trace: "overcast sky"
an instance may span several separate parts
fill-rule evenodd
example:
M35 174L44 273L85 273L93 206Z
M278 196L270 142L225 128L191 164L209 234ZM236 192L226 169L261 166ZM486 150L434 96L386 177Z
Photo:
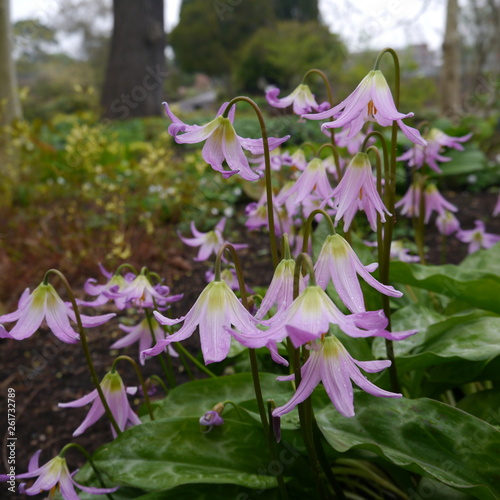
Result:
M432 49L437 49L441 46L444 26L446 0L319 0L321 15L333 32L339 33L347 43L350 50L360 50L366 48L381 48L387 46L397 48L416 43L427 43ZM37 16L42 22L49 20L57 10L58 0L11 0L11 15L13 21ZM180 0L166 0L165 20L167 29L171 29L177 22Z

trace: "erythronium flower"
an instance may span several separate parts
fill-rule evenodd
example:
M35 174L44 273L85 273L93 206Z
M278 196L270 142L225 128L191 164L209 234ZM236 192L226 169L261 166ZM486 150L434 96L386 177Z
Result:
M440 233L444 235L448 236L454 233L460 229L460 224L457 218L449 210L445 210L443 213L439 214L436 220L436 225Z
M197 261L205 261L212 253L216 254L225 242L222 234L225 227L226 219L224 216L217 224L213 230L205 233L197 230L193 220L191 223L191 230L194 236L193 238L186 238L179 234L179 236L184 243L193 247L200 247L197 256L194 260ZM243 244L233 244L236 250L246 248L249 245Z
M335 140L337 147L346 147L348 152L352 156L356 154L356 153L360 151L362 144L367 134L373 131L373 126L371 123L367 128L366 132L361 131L357 133L354 137L350 137L350 130L347 128L343 128L342 130L335 132ZM368 141L368 146L374 143L375 139L373 138ZM330 136L330 131L328 130L324 130L325 135Z
M127 426L132 425L137 425L141 423L139 417L133 412L128 401L127 394L134 395L137 391L137 387L125 387L122 379L118 372L111 371L105 375L100 384L106 400L120 430L124 431ZM73 436L79 436L105 414L104 407L95 388L91 393L76 400L68 403L59 403L58 406L62 408L70 408L81 407L91 403L93 403L87 415L78 428L74 431ZM116 433L114 428L111 424L111 429L114 437L116 438Z
M42 466L39 466L39 457L42 450L38 450L32 457L28 466L28 472L16 475L16 479L22 479L37 478L33 485L27 488L20 484L19 492L25 494L29 496L33 496L45 491L50 491L48 498L53 499L55 494L59 489L61 495L64 500L78 500L79 497L75 490L75 487L88 493L97 495L111 493L116 491L119 487L107 488L102 488L83 486L76 482L73 478L74 473L70 474L65 457L57 456ZM11 476L7 475L0 475L0 482L4 482L10 480ZM21 486L23 486L23 491L21 492Z
M225 268L221 270L221 279L226 282L233 291L239 291L240 290L237 274L235 268ZM215 272L212 270L207 270L205 274L206 281L209 282L213 281L215 277ZM247 294L252 294L255 292L245 283L245 287Z
M475 252L481 248L488 249L500 241L500 236L491 233L487 233L486 231L484 222L480 220L475 220L475 229L469 230L460 230L456 233L456 237L461 241L469 244L468 253L470 254Z
M131 305L140 309L147 308L153 308L157 307L162 308L166 307L170 303L180 300L183 296L182 294L169 296L170 290L169 286L159 285L153 286L143 270L139 275L135 277L133 281L129 282L125 288L118 292L107 292L112 298L122 298L127 305Z
M500 193L499 195L496 203L492 214L494 216L498 216L496 215L500 214Z
M446 134L442 131L436 128L431 128L427 136L428 143L434 144L440 147L448 147L461 151L465 150L461 143L467 142L472 136L472 132L461 137L456 137L450 136Z
M374 396L400 398L401 394L386 391L374 385L360 372L359 367L369 373L378 372L390 366L391 362L387 360L373 361L358 361L351 357L349 353L335 336L328 336L323 339L313 342L309 358L301 368L301 381L293 397L283 406L276 408L273 412L273 416L280 417L289 412L298 404L304 401L313 391L318 384L322 382L330 399L339 413L346 417L354 416L353 390L351 380L363 390ZM284 381L295 379L293 375L278 377L278 380Z
M139 354L144 350L150 348L153 344L153 336L155 344L158 340L165 339L165 333L161 327L155 319L151 318L153 333L150 329L148 319L144 318L141 322L134 326L128 326L120 323L119 328L128 334L127 335L118 340L110 346L110 349L120 349L131 345L137 342L139 347ZM178 353L171 346L167 346L168 352L172 357L178 357ZM140 357L141 364L144 364L144 358Z
M203 356L206 364L223 360L228 355L231 339L231 335L228 330L233 325L237 328L259 332L255 326L257 321L243 306L225 281L212 281L202 292L186 316L176 319L170 319L155 311L154 315L160 324L171 326L180 322L184 322L183 326L175 333L162 340L159 340L155 346L142 352L140 356L154 356L158 354L170 343L184 340L192 335L197 327L199 327L200 339Z
M383 203L377 191L375 182L369 158L366 153L357 153L351 161L337 187L333 190L332 195L335 199L334 206L337 210L335 217L336 225L342 217L344 221L344 231L348 230L356 212L359 210L364 210L373 231L377 228L376 212L380 213L381 221L385 223L385 214L391 215Z
M332 196L332 191L325 166L322 160L318 158L315 158L309 162L292 187L283 194L277 201L278 204L283 204L290 196L295 195L294 201L295 205L300 203L313 193L317 194L321 199L328 199Z
M389 285L384 285L378 281L371 274L379 265L375 263L368 266L363 265L352 248L342 236L335 234L327 237L322 247L314 268L318 286L325 290L331 278L335 288L344 304L354 313L366 311L364 300L357 274L363 278L368 284L383 294L394 297L400 297L404 295Z
M418 217L420 210L421 187L420 183L415 182L411 184L409 188L405 194L395 205L396 208L401 208L401 214L406 216L410 218L413 217Z
M326 101L320 105L316 102L315 96L311 93L309 86L305 84L300 84L292 93L287 96L280 99L277 97L280 92L280 88L272 88L266 91L266 101L272 106L278 108L285 108L291 105L293 106L293 112L299 116L312 111L322 111L329 108L330 104Z
M420 257L416 255L410 255L410 249L406 248L403 240L394 240L391 242L390 253L390 257L398 260L402 262L420 262Z
M372 311L346 315L342 313L324 291L318 285L309 285L298 296L289 307L265 322L270 327L268 331L259 333L244 331L245 339L236 338L247 347L261 347L263 339L280 341L288 336L295 347L316 339L328 332L330 324L335 324L348 335L355 338L362 337L380 336L393 340L400 340L414 334L416 330L400 332L389 332L384 329L388 322L382 311Z
M411 142L425 146L426 142L421 136L419 131L404 124L401 120L413 116L413 113L404 114L397 111L390 89L384 76L380 70L372 70L365 77L351 95L339 104L329 110L315 114L304 114L305 118L321 120L333 117L336 118L333 122L329 122L322 125L322 130L330 128L349 127L348 139L352 138L358 134L366 121L375 121L383 127L390 126L395 121Z
M430 184L424 189L425 203L425 213L424 222L427 224L429 221L433 210L439 214L444 214L446 210L453 212L458 211L458 208L454 205L448 202L439 192L437 188L434 184Z
M76 323L75 312L59 296L54 288L50 283L42 283L30 295L29 288L23 292L18 304L18 309L14 312L0 316L0 323L7 323L16 322L15 326L8 332L7 337L21 340L31 336L41 325L44 320L49 328L55 336L65 343L76 343L79 339L79 335L70 324L70 320ZM115 316L113 313L93 317L84 315L80 315L83 327L88 328L102 325ZM0 332L0 337L6 333Z
M225 178L238 173L246 180L256 180L260 177L250 168L248 160L243 152L243 148L256 155L263 154L264 150L262 139L246 139L238 136L233 126L234 113L235 107L231 109L228 117L222 116L228 103L223 104L214 120L203 126L185 124L172 113L167 103L163 103L167 114L173 122L168 130L177 143L187 143L191 144L206 141L202 151L203 159L216 170L222 173ZM287 140L289 136L278 139L269 137L269 149L273 150ZM223 168L224 159L227 163L229 170Z

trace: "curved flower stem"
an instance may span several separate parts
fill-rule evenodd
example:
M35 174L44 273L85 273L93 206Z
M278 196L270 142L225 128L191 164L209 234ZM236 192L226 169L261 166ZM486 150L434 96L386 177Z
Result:
M314 68L307 71L304 76L302 80L304 84L306 80L310 75L315 74L319 75L322 79L324 83L327 92L327 96L330 106L333 106L333 94L331 86L329 81L324 72L318 69ZM336 147L335 134L335 128L330 129L332 147ZM340 176L339 179L340 181Z
M311 142L304 142L303 144L302 142L301 148L309 147L312 151L314 156L318 155L315 147Z
M321 209L314 209L309 215L304 226L304 236L302 250L303 253L307 253L308 245L309 238L311 233L312 223L316 215L320 214L324 216L327 221L329 225L331 234L336 234L335 226L329 214L325 210Z
M168 388L162 379L157 375L154 374L150 376L149 379L152 380L156 381L163 389L166 395L169 391Z
M380 264L380 276L382 284L388 284L390 279L390 252L394 223L395 196L396 184L396 166L398 125L394 120L392 126L389 171L385 178L386 202L386 207L392 216L388 217L384 229L384 245L383 258ZM390 48L386 48L379 53L375 63L375 69L378 69L380 61L384 54L389 53L392 57L394 65L395 76L394 89L394 100L396 108L399 106L400 88L400 68L398 56L394 50ZM394 392L400 392L396 368L394 352L392 341L386 339L387 356L392 361L389 370L391 381L391 385ZM388 321L387 331L391 331L391 322L389 302L388 296L384 301L384 308Z
M119 274L120 273L122 269L129 269L136 275L138 274L137 269L132 265L128 263L124 263L119 266L115 272L115 274Z
M175 376L171 366L168 365L165 360L161 352L158 358L159 362L161 366L166 379L171 388L175 388L176 384ZM149 329L154 343L156 343L156 338L154 334L154 329L152 321L152 314L150 308L145 308L145 313L148 324Z
M340 165L340 159L337 148L336 147L334 143L326 143L322 145L321 145L316 155L318 158L323 149L324 149L328 147L332 150L334 158L337 177L338 182L340 181L342 177L342 173ZM331 130L334 131L333 127Z
M265 171L265 179L267 202L268 223L270 236L270 243L272 259L274 268L276 268L279 262L277 247L274 218L274 210L272 186L271 173L271 168L269 144L267 130L262 112L256 103L251 99L245 96L238 96L231 100L225 110L223 116L227 117L229 111L233 105L240 101L245 102L251 105L257 115L261 131L264 149Z
M51 274L57 275L62 282L67 292L73 308L82 346L87 364L91 374L92 379L106 414L117 435L120 435L122 432L117 423L112 413L101 387L99 379L93 363L86 334L83 327L79 310L72 290L65 276L58 270L53 269L49 269L45 274L43 282L48 284L48 279Z
M148 409L148 412L151 420L154 420L154 417L146 385L141 371L139 367L135 361L131 357L124 355L120 355L114 359L112 364L111 371L113 374L116 370L116 365L119 361L124 360L131 364L135 371L141 385L142 390L144 395L145 402Z
M380 151L375 146L371 146L366 149L366 153L374 153L376 160L377 186L377 192L382 199L382 177L381 158ZM383 256L383 232L381 218L379 213L377 213L377 242L378 262L381 263Z
M217 375L216 375L204 365L197 360L191 353L184 348L180 342L178 342L175 347L177 351L181 354L185 355L195 366L210 377L213 378L217 378Z
M278 457L277 456L275 443L272 438L272 434L266 412L259 375L258 368L257 358L255 349L249 348L249 356L251 367L253 385L262 425L266 438L271 456L275 461ZM237 253L233 245L229 243L224 243L219 250L216 258L215 273L220 278L220 272L222 256L225 251L228 251L231 256L235 269L237 275L242 304L248 311L250 307L248 302L245 284L241 264ZM282 499L287 500L288 495L282 474L277 474L276 478Z
M86 458L93 470L102 488L106 488L105 484L100 473L90 455L84 447L79 444L75 443L69 443L62 448L59 454L59 457L64 458L65 454L69 449L73 448L77 450ZM104 494L109 500L113 500L113 496L109 493Z

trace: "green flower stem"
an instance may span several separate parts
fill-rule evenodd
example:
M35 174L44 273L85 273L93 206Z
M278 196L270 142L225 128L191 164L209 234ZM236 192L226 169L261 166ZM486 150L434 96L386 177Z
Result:
M318 69L314 68L306 72L303 78L302 82L304 83L310 75L315 74L319 75L323 81L327 92L327 98L329 103L333 108L333 94L331 86L329 81L324 72ZM335 135L335 129L331 127L330 131L331 137L331 143L334 148L336 146ZM340 182L341 177L339 177Z
M306 253L302 251L297 258L294 273L293 294L294 300L299 294L299 285L300 273L303 266L306 268L309 273L309 279L312 286L316 286L316 282L314 270L314 266L311 257Z
M317 153L316 148L314 144L310 142L304 142L303 144L302 142L301 148L309 147L312 151L314 156L317 156Z
M228 116L229 111L234 104L241 101L250 104L254 110L258 118L264 147L265 173L265 179L267 202L268 224L269 228L271 252L274 269L276 268L279 262L275 229L273 195L272 187L271 170L270 154L267 130L262 112L256 103L251 99L245 96L239 96L234 98L229 102L223 115L224 117Z
M398 124L394 121L392 125L389 165L389 170L385 177L386 208L393 215L388 217L384 227L384 240L383 257L380 263L380 279L383 284L389 284L390 278L390 251L394 224L396 180L396 165ZM376 60L374 69L378 70L381 59L385 53L389 53L392 57L394 65L395 76L394 89L394 100L396 108L399 107L400 89L400 68L398 56L394 50L390 48L386 48L380 52ZM395 361L394 350L392 341L385 339L387 356L391 362L389 369L392 388L394 392L400 392ZM391 322L389 297L384 296L383 301L383 308L388 320L387 330L391 332Z
M47 285L49 276L53 274L59 277L63 284L67 292L73 308L82 346L87 364L91 374L92 379L106 414L117 435L120 435L122 432L117 423L112 413L102 390L98 376L93 363L86 334L83 327L78 307L72 290L65 276L59 271L55 269L50 269L45 274L43 282Z
M84 447L79 444L75 443L69 443L62 448L59 454L59 457L64 458L65 454L69 449L73 448L77 450L84 456L91 466L102 488L106 488L105 484L100 473L90 455ZM109 493L104 494L109 500L113 500L113 496Z
M340 166L340 159L337 148L336 147L334 143L326 143L322 145L321 145L316 155L319 159L319 157L321 153L324 149L329 148L331 149L334 157L335 165L338 181L340 181L342 177L342 172ZM332 131L335 129L331 129Z
M115 272L115 274L119 274L122 270L123 269L127 269L131 270L136 276L138 274L137 270L133 265L126 263L124 263L119 266Z
M149 396L148 394L146 385L141 371L138 365L131 357L124 355L120 355L114 359L112 364L111 371L113 374L116 370L116 365L119 361L124 360L131 364L135 371L138 379L141 385L142 390L144 395L144 399L147 407L149 415L151 420L154 420L154 417Z
M171 388L174 388L176 385L175 375L170 364L170 369L163 356L161 352L158 358L160 364L167 382ZM151 335L152 336L153 344L156 344L156 338L154 334L154 329L152 321L152 313L149 308L145 308L145 313Z
M307 253L308 248L308 244L311 233L312 223L316 215L320 214L324 216L330 228L330 234L336 234L335 226L329 214L325 210L321 209L314 209L310 214L304 226L304 234L302 250L303 253Z
M191 381L195 380L195 377L186 359L186 357L183 352L178 352L179 356L179 357L188 377ZM177 353L176 345L175 343L172 347Z
M199 361L190 353L184 347L181 343L177 343L176 346L176 350L180 353L178 354L183 354L185 356L199 369L210 377L213 378L217 378L217 375L216 375L204 365Z
M291 259L291 255L288 236L285 232L282 236L281 241L281 250L282 258L285 260L289 260Z
M156 381L163 389L166 395L169 391L168 388L162 379L157 375L154 374L150 376L149 379L152 380Z

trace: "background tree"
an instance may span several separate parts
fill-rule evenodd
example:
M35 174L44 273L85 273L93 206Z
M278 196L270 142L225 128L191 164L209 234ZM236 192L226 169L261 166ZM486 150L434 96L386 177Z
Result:
M21 108L17 88L17 83L15 69L11 53L11 38L10 9L9 0L0 0L0 125L9 124L13 119L21 117Z
M304 22L307 21L319 21L320 16L318 4L317 0L273 0L275 17L279 20L295 20Z
M305 72L315 66L332 74L341 67L344 59L344 46L336 35L330 33L329 29L325 26L316 22L301 23L297 21L281 21L275 26L262 28L255 32L251 39L242 48L235 72L238 83L244 91L251 92L262 91L262 87L266 84L274 84L285 91L293 89L300 81Z
M166 72L164 18L164 9L163 0L113 0L114 24L109 58L101 100L104 116L113 119L125 119L129 117L149 116L161 113L162 87Z

